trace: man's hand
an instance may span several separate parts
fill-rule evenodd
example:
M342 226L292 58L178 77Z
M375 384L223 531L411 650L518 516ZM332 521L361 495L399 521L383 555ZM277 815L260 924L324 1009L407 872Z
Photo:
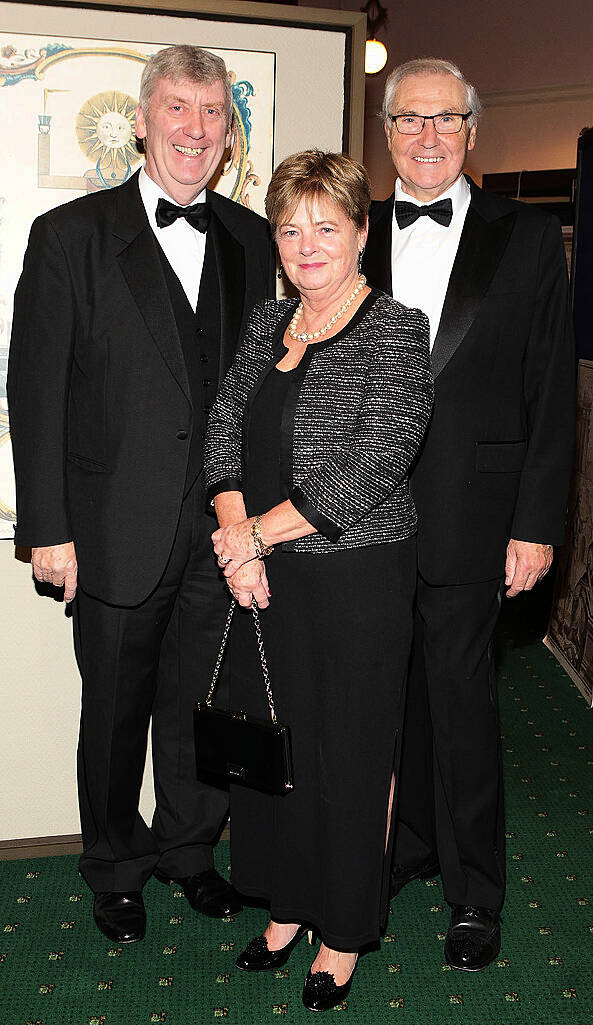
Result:
M31 561L35 578L41 582L49 583L57 587L64 587L64 600L68 603L72 601L76 593L77 581L77 562L74 544L72 541L58 545L32 548Z
M507 597L513 597L522 592L533 588L535 584L545 576L553 562L553 546L510 539L508 544L505 571L506 576L505 583L508 587Z

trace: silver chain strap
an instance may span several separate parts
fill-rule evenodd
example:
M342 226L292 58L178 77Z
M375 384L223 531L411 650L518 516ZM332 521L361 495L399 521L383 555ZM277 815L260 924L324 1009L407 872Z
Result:
M210 688L205 702L207 706L211 705L213 698L219 674L223 659L227 641L231 623L235 609L236 602L233 598L231 602L222 638L219 652L213 672Z
M256 600L252 596L252 611L263 676L270 710L271 718L274 723L277 721L268 668L264 650L263 639L259 619L259 612Z
M264 649L263 638L259 618L259 612L256 600L252 597L251 605L258 648L267 697L272 721L276 723L277 721L268 668ZM236 605L236 599L232 599L221 642L220 648L214 669L209 691L205 702L207 706L211 706L226 647L230 627Z

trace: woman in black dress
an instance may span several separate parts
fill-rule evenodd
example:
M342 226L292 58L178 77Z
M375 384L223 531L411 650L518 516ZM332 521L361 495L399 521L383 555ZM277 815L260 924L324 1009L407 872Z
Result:
M407 471L419 447L430 413L432 393L427 317L368 287L358 268L366 240L370 187L364 168L347 156L309 151L288 158L274 171L265 203L284 271L300 293L300 300L267 301L254 309L241 347L210 414L205 475L221 527L213 534L214 548L232 594L248 610L253 596L262 610L261 623L278 718L291 728L295 785L291 793L275 798L236 785L231 792L233 882L241 892L269 901L272 917L263 935L251 941L236 963L244 970L262 970L281 966L309 924L319 932L322 942L303 989L305 1006L319 1011L335 1005L348 993L359 949L378 939L387 910L391 846L390 817L411 628L415 570L415 511L408 490ZM250 612L235 617L231 647L232 705L262 716L268 711Z

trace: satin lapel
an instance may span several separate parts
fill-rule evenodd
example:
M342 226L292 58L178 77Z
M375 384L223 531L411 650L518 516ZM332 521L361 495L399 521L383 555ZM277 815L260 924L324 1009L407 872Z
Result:
M180 340L157 248L158 244L148 222L135 177L127 186L120 186L113 234L124 244L116 256L129 289L153 340L159 350L166 365L190 403L189 383Z
M209 230L215 256L220 290L220 309L221 317L219 378L221 382L230 366L240 339L240 332L244 314L245 296L245 251L243 246L230 232L217 215L213 207L211 215Z
M369 284L391 295L392 291L392 274L391 259L392 235L393 196L383 202L373 209L372 214L370 228L364 255L362 268Z
M482 301L505 251L516 217L515 212L490 220L486 219L476 210L473 201L469 207L448 286L440 322L432 352L433 372L435 379L450 360L463 340L475 319Z

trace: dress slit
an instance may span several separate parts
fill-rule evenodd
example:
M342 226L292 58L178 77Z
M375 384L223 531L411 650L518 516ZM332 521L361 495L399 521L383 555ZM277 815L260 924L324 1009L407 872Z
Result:
M264 795L237 785L231 786L231 858L233 883L245 895L265 900L277 920L306 922L314 926L328 946L350 952L378 941L386 916L389 896L389 859L392 845L393 819L386 853L387 805L402 719L404 686L411 635L416 553L414 537L402 541L320 554L276 549L265 562L272 595L270 607L259 614L278 718L291 728L295 781L294 791L281 796ZM271 371L259 390L251 410L246 498L248 516L261 513L284 499L280 474L280 428L291 372ZM233 620L231 639L231 705L260 716L267 706L250 611L240 610Z

